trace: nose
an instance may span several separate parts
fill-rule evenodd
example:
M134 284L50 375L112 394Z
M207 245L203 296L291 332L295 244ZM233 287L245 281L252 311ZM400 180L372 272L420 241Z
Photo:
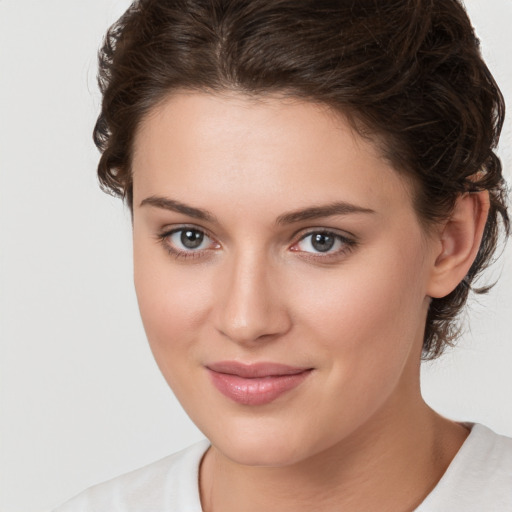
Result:
M285 292L276 280L276 269L267 264L264 258L257 255L241 255L226 263L217 291L217 296L215 312L215 323L218 331L236 343L248 345L273 340L286 333L291 328L291 320L286 305Z

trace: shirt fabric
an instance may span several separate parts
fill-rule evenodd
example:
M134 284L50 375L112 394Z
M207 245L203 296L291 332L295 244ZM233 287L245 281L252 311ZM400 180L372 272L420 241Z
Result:
M63 505L53 512L202 512L198 488L199 464L210 443L204 440L170 456L144 467L90 488ZM498 435L483 425L474 424L469 435L438 484L414 512L512 512L512 439Z

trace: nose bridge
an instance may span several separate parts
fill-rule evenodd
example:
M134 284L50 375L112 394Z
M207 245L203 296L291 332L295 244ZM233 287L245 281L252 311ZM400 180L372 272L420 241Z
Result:
M217 319L217 329L234 341L241 343L248 343L284 333L289 327L289 321L283 297L273 280L275 270L269 263L268 258L263 251L248 250L239 250L228 259L221 277L222 299L218 304Z

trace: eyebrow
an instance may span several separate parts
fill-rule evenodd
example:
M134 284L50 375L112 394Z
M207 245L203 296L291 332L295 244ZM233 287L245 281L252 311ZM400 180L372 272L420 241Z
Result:
M279 216L276 220L276 225L291 224L307 220L317 219L336 215L359 214L375 214L374 210L362 207L342 201L331 203L326 205L314 206L289 212ZM190 206L176 200L159 196L150 196L141 201L140 206L148 205L159 208L184 214L196 219L215 223L216 219L212 213L206 210Z
M158 208L172 211L186 215L196 219L211 222L215 222L215 216L206 210L190 206L173 199L157 196L150 196L141 201L140 206L149 205Z
M359 214L373 214L376 212L371 209L362 207L341 201L328 204L328 205L315 206L290 212L279 216L276 220L276 225L289 224L307 220L317 219L336 215Z

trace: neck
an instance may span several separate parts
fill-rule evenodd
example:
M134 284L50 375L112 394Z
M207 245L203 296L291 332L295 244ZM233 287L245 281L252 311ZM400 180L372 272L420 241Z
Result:
M314 510L354 512L364 510L370 512L405 512L414 510L436 485L469 433L464 427L440 417L425 404L420 395L418 382L417 389L406 386L404 391L391 397L388 403L372 419L350 436L334 446L294 465L282 467L254 467L237 464L212 447L204 457L200 472L200 487L204 512L222 512L240 511L242 502L244 512L267 510L282 512L298 512Z

